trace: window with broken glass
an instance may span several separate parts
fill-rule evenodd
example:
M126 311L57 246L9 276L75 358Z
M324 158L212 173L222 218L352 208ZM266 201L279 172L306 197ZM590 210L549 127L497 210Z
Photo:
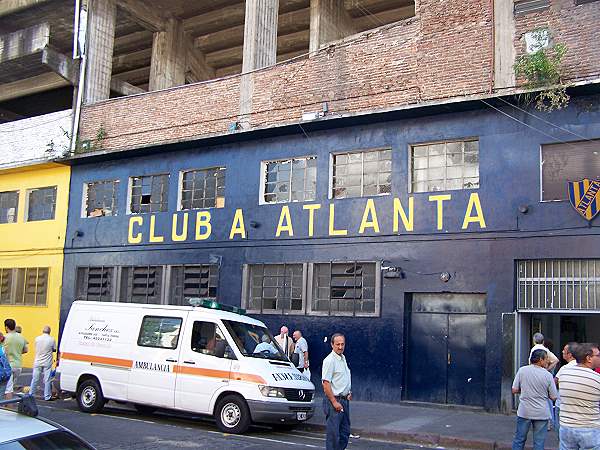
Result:
M17 222L18 204L19 191L7 191L5 192L0 192L0 224L13 223Z
M101 181L91 182L86 184L86 195L85 210L86 217L110 216L117 215L117 200L119 180L107 180L105 181Z
M115 267L95 266L91 267L77 267L77 300L98 301L113 301L114 291L114 279Z
M144 213L163 212L167 211L168 207L169 174L152 175L135 177L131 178L130 212L134 214Z
M223 208L225 203L225 198L224 194L225 188L225 167L218 167L204 169L183 171L181 177L181 199L180 210L208 208Z
M441 142L427 144L413 145L410 150L411 155L411 192L425 192L479 188L479 143L477 139L470 140Z
M249 266L249 295L245 306L250 311L260 313L300 313L304 311L304 264L256 264Z
M47 301L47 297L48 277L49 269L45 268L31 267L33 268L0 269L0 304L7 305L45 306Z
M208 264L206 265L192 265L172 266L171 269L169 304L178 305L185 305L189 306L189 298L217 298L218 278L218 273L219 267L215 264Z
M281 203L311 201L315 199L316 193L316 166L317 160L316 156L309 156L305 157L273 161L267 161L262 163L263 171L263 191L261 203Z
M56 200L57 189L56 185L51 187L47 187L28 190L27 221L53 220L55 216Z
M163 266L134 266L132 267L123 267L121 271L121 285L119 301L127 303L160 304L162 297L162 286Z
M333 170L332 175L332 197L337 199L345 198L387 195L391 194L391 176L392 170L391 149L378 149L366 151L356 152L336 153L332 155Z
M313 288L311 302L311 313L326 315L348 315L352 316L359 315L379 315L379 304L377 268L377 263L361 262L354 262L334 263L315 263L313 270Z

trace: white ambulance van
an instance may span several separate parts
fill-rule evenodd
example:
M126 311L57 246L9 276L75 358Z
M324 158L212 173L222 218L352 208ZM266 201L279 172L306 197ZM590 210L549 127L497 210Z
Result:
M99 412L107 400L131 402L141 411L150 412L158 407L213 415L220 430L230 433L244 433L252 423L295 424L309 419L314 413L314 385L286 357L263 323L243 314L241 310L208 300L198 299L198 306L176 306L76 301L72 304L60 342L60 359L61 389L75 394L80 409L85 412Z

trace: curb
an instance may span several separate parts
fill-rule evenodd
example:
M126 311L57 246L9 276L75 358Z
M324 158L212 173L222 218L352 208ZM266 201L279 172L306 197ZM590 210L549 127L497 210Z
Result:
M512 443L483 439L471 439L463 437L426 433L422 433L395 431L374 431L366 429L353 428L352 432L366 438L392 442L413 444L431 447L440 447L448 449L469 450L512 450ZM305 423L296 427L298 429L324 433L326 429L325 425ZM544 447L548 450L558 450L557 448L551 447ZM529 444L525 449L530 450L533 449Z

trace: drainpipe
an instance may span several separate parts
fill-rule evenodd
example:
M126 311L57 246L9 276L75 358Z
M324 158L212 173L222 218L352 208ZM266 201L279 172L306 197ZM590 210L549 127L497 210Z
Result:
M87 9L82 9L81 0L75 0L74 36L73 47L73 59L80 59L80 64L79 77L77 89L77 96L71 133L70 153L75 154L79 127L85 82L87 56L86 54L87 40L88 18ZM80 16L83 12L85 16L81 21ZM83 33L80 32L83 27Z

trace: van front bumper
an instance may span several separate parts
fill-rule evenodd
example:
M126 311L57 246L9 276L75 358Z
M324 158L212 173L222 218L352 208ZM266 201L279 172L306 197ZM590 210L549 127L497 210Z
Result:
M313 416L315 408L315 401L307 402L276 402L252 400L247 400L253 422L258 423L291 423L289 424L305 422ZM297 419L304 414L306 414L306 419Z

